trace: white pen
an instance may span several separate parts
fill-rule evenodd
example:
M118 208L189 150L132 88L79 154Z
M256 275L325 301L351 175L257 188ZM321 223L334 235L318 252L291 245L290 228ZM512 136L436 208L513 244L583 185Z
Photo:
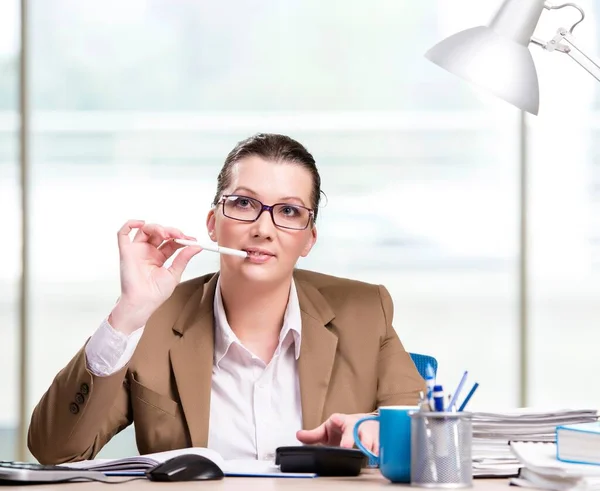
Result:
M200 247L204 250L245 258L248 256L248 253L245 251L223 247L216 245L204 244L190 240L182 239L174 239L175 242L182 245L196 247Z

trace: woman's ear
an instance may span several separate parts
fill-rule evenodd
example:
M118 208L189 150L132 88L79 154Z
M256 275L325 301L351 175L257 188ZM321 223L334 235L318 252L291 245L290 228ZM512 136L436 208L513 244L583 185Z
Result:
M216 227L216 220L215 211L213 207L208 213L206 221L207 231L209 236L213 242L217 242Z
M310 234L304 247L301 253L301 257L306 257L309 253L316 242L317 238L317 230L315 225L313 225L310 230Z

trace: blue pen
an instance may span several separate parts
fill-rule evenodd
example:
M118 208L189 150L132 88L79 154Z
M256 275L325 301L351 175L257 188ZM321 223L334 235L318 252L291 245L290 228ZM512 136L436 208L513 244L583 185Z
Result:
M458 398L462 390L467 378L468 372L469 371L465 371L453 396L450 402L448 407L448 411L452 411L452 408L457 404Z
M434 410L435 411L439 412L443 412L444 410L444 394L442 385L435 385L433 390Z
M433 369L430 363L427 363L425 371L425 379L427 390L427 399L431 407L433 407L433 392L435 384L435 374Z
M460 412L462 412L465 408L471 398L478 387L480 385L476 382L473 386L472 388L463 402L458 410Z

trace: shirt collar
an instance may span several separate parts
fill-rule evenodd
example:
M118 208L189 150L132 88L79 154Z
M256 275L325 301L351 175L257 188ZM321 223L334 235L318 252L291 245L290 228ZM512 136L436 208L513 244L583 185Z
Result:
M232 344L236 343L241 345L240 341L229 325L225 312L220 287L220 276L218 277L213 304L215 327L214 358L214 363L218 366L220 361L226 356ZM279 338L278 351L291 331L292 332L296 361L299 357L301 344L301 331L302 327L300 306L297 291L294 280L292 278L288 301Z

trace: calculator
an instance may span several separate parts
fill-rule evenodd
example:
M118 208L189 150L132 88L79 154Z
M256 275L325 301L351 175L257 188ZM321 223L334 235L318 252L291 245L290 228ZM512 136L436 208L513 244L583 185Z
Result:
M61 465L46 465L37 463L6 461L0 461L0 484L12 482L16 484L21 483L45 483L60 482L83 481L108 481L107 476L100 472L77 469Z

